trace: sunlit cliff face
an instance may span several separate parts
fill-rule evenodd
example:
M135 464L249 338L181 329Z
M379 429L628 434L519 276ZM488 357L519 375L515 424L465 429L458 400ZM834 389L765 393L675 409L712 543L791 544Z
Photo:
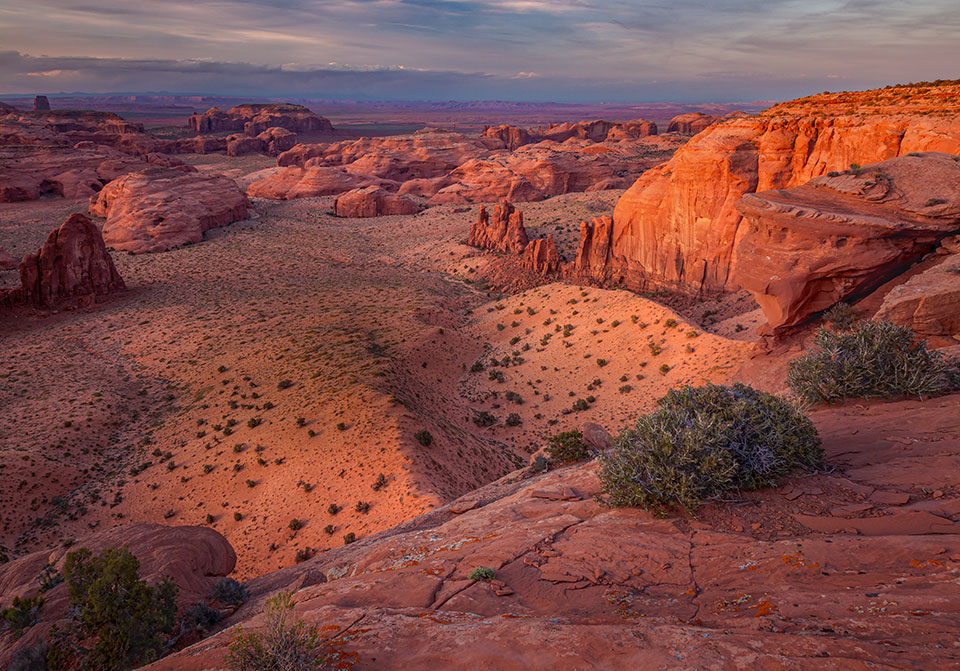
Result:
M0 93L79 91L165 91L330 97L569 100L745 100L795 96L825 89L861 88L884 83L957 76L950 68L960 54L956 36L960 23L953 0L921 0L907 4L886 0L732 0L714 4L690 0L347 0L251 0L81 3L76 0L6 0L0 14Z

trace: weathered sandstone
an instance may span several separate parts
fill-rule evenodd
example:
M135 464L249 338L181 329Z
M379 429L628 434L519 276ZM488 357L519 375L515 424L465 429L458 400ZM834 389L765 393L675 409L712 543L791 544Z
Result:
M224 131L241 131L250 136L256 136L271 127L278 127L295 132L332 133L334 129L331 123L323 117L317 115L301 105L285 104L242 104L225 111L213 107L203 114L194 114L188 121L190 128L197 133L214 133Z
M335 199L333 208L335 215L343 217L373 217L389 215L404 215L413 214L419 211L419 206L412 200L404 196L388 192L375 184L361 189L354 189L342 194Z
M528 236L523 224L523 214L519 211L509 202L505 200L495 205L492 220L483 205L479 208L477 221L471 226L468 243L472 246L498 251L521 254L528 243Z

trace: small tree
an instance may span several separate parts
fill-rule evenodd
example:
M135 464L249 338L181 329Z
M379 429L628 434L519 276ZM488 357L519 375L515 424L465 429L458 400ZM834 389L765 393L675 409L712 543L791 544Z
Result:
M118 549L105 549L97 555L85 548L68 553L63 571L74 616L65 636L73 640L82 657L82 668L100 671L119 671L141 665L159 657L165 641L163 635L173 632L176 613L176 587L168 578L153 587L149 586L139 577L139 561L125 546Z
M323 668L328 660L328 655L317 628L298 620L288 623L289 616L294 606L291 592L280 592L266 602L266 628L263 632L247 633L242 631L236 635L230 645L225 664L234 671L304 671Z

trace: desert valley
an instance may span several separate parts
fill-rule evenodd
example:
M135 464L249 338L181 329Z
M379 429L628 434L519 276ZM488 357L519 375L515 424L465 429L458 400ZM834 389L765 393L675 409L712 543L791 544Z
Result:
M0 96L0 611L0 668L25 669L819 669L960 669L960 79L742 104L415 104L169 96ZM127 579L140 599L110 591Z

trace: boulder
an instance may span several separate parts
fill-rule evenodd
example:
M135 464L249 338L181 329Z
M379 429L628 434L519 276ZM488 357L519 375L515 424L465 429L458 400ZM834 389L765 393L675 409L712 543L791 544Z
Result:
M848 169L851 164L867 164L915 152L934 151L960 154L960 84L929 88L920 87L815 96L775 106L759 115L724 120L697 134L665 164L644 173L621 197L613 213L614 228L609 259L586 259L581 265L597 269L591 279L603 283L619 277L627 287L638 290L663 287L694 294L715 294L739 289L732 273L737 245L744 232L743 219L734 204L747 193L798 186L830 172Z
M944 237L960 228L960 160L944 153L930 152L891 159L837 175L816 178L802 186L747 195L736 206L747 222L747 230L739 244L734 275L736 282L753 293L774 331L794 326L843 299L861 296L903 271L913 261L930 250Z
M256 137L264 144L265 152L272 156L276 156L283 152L292 149L297 143L297 135L289 130L281 127L269 127Z
M335 199L333 209L336 215L342 217L373 217L391 215L403 215L414 214L419 211L419 206L412 200L404 196L388 192L375 184L364 188L354 189L342 194Z
M559 272L561 260L554 241L551 234L545 238L541 238L530 241L524 249L521 264L526 270L545 276Z
M904 283L893 287L887 294L874 318L893 322L907 327L922 336L960 334L960 254L952 254L937 265L914 276Z
M519 211L509 202L505 200L495 206L492 221L483 205L479 208L477 221L471 226L468 242L471 246L498 251L519 254L523 252L528 242L528 236L523 224L523 214Z
M678 115L672 118L669 122L667 132L675 132L684 135L695 135L708 127L720 119L722 117L708 115L698 112Z
M585 422L581 427L582 438L583 442L597 452L604 452L610 448L611 444L611 435L600 425L593 422Z
M92 300L99 296L124 290L125 286L106 248L99 230L85 215L77 213L72 215L58 228L51 232L42 247L35 253L25 255L19 265L21 287L5 293L4 303L29 303L41 306L51 306L67 300L78 299Z
M246 217L249 205L247 198L232 179L222 176L183 172L173 169L154 167L113 180L96 196L91 198L90 213L107 219L103 226L103 239L112 248L137 253L162 251L189 243L201 242L205 230L226 225Z

